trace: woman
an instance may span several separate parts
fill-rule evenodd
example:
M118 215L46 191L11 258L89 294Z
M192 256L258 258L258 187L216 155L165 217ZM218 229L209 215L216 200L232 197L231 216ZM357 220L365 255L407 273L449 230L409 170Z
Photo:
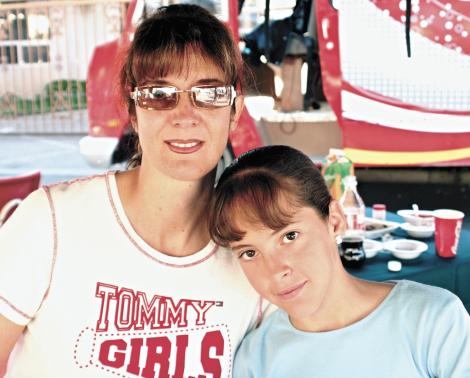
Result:
M296 150L285 146L271 146L258 149L243 155L224 171L217 185L210 220L210 230L214 239L222 245L231 247L253 287L265 298L280 308L246 337L237 353L234 369L234 377L246 378L253 377L333 377L382 377L470 377L470 319L461 301L454 295L443 289L407 281L379 283L360 280L348 274L341 264L336 242L345 229L345 219L337 202L332 200L320 173L307 156Z
M229 131L235 127L243 107L240 85L241 58L229 32L219 20L200 7L188 5L163 7L139 25L121 73L121 89L128 104L132 124L140 140L139 153L134 160L135 168L125 172L109 173L43 188L32 194L0 231L0 371L5 370L8 356L16 343L15 351L11 355L7 377L56 377L141 376L145 377L230 376L234 352L245 332L258 321L264 306L228 253L222 253L210 240L207 226L208 204L213 192L215 168L227 144Z

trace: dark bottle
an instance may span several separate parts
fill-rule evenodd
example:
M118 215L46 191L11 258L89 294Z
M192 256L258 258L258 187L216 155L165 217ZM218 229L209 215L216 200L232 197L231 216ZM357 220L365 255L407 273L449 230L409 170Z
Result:
M363 246L363 238L359 236L345 236L342 241L340 245L339 251L341 259L343 266L350 268L360 268L364 263L366 259L365 252Z

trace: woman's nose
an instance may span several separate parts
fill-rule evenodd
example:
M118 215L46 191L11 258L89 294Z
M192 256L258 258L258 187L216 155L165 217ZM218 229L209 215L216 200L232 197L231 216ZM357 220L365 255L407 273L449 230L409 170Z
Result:
M190 92L184 92L179 94L179 100L177 106L173 109L174 115L173 122L175 126L184 127L193 127L197 125L200 121L198 111L194 106L190 98L191 94Z

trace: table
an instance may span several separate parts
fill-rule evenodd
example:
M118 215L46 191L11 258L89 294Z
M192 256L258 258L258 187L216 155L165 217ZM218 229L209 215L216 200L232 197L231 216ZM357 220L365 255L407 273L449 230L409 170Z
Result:
M402 264L402 268L400 272L390 272L387 268L387 262L390 260L398 260L389 253L379 252L375 257L366 260L365 264L360 269L346 269L352 274L360 278L377 281L381 281L401 279L407 279L427 284L438 286L447 289L460 297L468 312L470 313L470 231L466 230L462 230L460 237L456 258L450 259L443 259L436 256L434 238L420 239L428 245L428 250L415 260L401 260ZM394 213L387 212L387 220L403 222L403 219ZM393 232L394 238L409 238L403 230L399 229ZM370 208L366 213L370 215Z

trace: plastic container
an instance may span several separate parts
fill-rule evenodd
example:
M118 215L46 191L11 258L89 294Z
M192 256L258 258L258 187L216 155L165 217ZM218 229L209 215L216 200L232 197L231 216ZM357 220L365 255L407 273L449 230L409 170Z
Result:
M330 149L324 165L322 171L323 176L332 196L336 200L340 200L345 188L344 180L347 176L354 175L354 167L350 159L346 157L343 150L337 149Z
M344 179L345 189L340 199L340 203L346 218L347 226L346 235L351 235L364 236L365 228L365 205L357 190L357 180L355 176L348 176Z
M372 208L372 218L379 220L386 220L386 205L384 204L374 204Z

